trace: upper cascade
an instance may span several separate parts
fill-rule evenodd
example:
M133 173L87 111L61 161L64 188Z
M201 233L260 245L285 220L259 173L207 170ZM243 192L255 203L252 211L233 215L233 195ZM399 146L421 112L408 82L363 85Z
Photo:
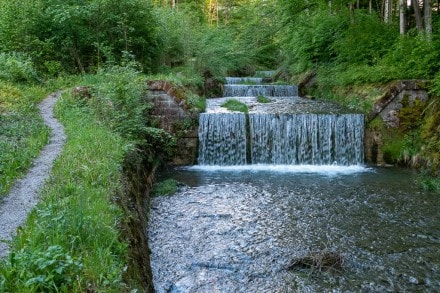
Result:
M293 85L252 85L230 84L225 84L224 87L224 91L223 93L224 97L250 97L254 96L255 97L259 96L274 97L281 97L298 96L298 87Z
M271 81L275 71L256 71L256 77L226 77L226 82L223 93L224 97L256 97L260 96L271 97L283 97L298 96L298 90L297 86L289 85L284 85L264 84L267 80Z
M262 77L226 77L226 84L259 84L263 83L264 78Z

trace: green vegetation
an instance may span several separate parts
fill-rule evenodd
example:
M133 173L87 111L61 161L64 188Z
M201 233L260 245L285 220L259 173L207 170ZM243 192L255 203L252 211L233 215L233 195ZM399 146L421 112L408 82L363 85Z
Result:
M0 21L0 51L27 53L37 65L38 69L49 75L58 75L61 71L72 72L79 72L92 71L99 67L105 62L118 62L128 57L137 59L146 71L152 70L156 66L154 62L158 52L157 22L153 15L151 6L148 1L142 0L116 1L109 0L89 1L73 1L53 0L17 1L0 0L0 13L2 17Z
M7 194L15 180L23 174L48 140L49 135L49 131L43 122L36 107L36 103L44 97L47 91L40 87L32 86L18 86L0 80L0 196Z
M270 99L264 96L258 96L257 99L258 102L261 103L270 103L271 101Z
M226 108L231 111L236 111L246 113L248 113L248 106L245 104L235 99L229 99L221 105L221 106Z
M166 80L176 86L178 95L190 107L200 111L205 109L207 100L201 95L227 75L253 75L257 69L277 68L275 83L295 82L308 71L317 74L313 95L337 101L356 111L368 112L388 81L413 78L430 80L432 98L427 104L419 103L410 111L406 104L401 112L402 128L395 133L387 132L383 123L374 122L369 126L385 132L385 157L389 162L422 167L426 177L420 181L426 189L439 190L439 180L428 176L439 176L440 156L440 53L439 14L433 13L432 28L413 28L414 6L407 9L408 28L399 36L397 13L385 16L382 11L369 11L367 2L361 2L356 9L352 3L320 1L287 0L223 1L210 2L186 0L178 2L139 0L92 0L88 1L48 0L0 1L0 145L0 195L6 194L15 180L22 175L47 141L50 134L38 114L36 104L51 91L76 85L85 86L86 92L75 96L66 93L57 107L57 114L65 126L69 139L62 155L58 159L42 194L42 200L14 240L12 252L8 258L0 262L0 291L17 292L41 292L130 291L130 286L121 278L127 265L127 243L121 236L122 211L113 201L122 193L121 178L123 158L131 151L141 154L146 164L156 166L172 155L175 147L175 137L155 127L149 115L151 98L145 93L145 80ZM247 105L230 99L224 106L232 111L248 112ZM177 187L176 182L167 182L159 189L169 192ZM183 131L194 122L187 120L177 127ZM382 7L380 1L372 1L372 7ZM259 103L269 102L263 97L258 97Z
M70 97L64 96L57 108L57 116L61 119L69 138L62 154L56 161L51 178L44 189L41 202L30 216L25 227L20 232L13 242L13 252L8 260L2 262L0 266L0 291L19 292L30 292L58 290L76 292L88 287L103 290L121 290L122 276L125 264L126 244L119 239L118 224L122 219L121 213L116 205L112 203L112 197L119 192L119 168L125 151L129 146L128 141L116 136L105 126L97 122L90 111L77 105Z
M172 179L168 179L158 182L157 182L153 185L152 194L154 196L172 195L173 194L177 192L178 188L178 183L176 180Z
M132 149L140 149L147 162L157 164L166 159L173 152L175 144L174 138L162 130L148 126L148 103L142 95L145 86L141 81L141 75L129 66L111 66L101 69L97 75L84 77L82 83L87 85L91 95L64 95L56 108L57 115L65 127L68 140L62 154L56 161L51 178L45 186L40 203L30 216L27 223L14 240L10 257L0 262L0 291L19 292L60 291L81 292L86 288L103 291L123 291L129 289L122 278L127 265L127 242L121 238L120 224L123 220L122 213L114 200L123 189L121 185L121 166L125 155ZM29 109L35 109L35 102L28 97ZM11 128L11 133L16 136L20 134L19 130ZM25 122L22 116L17 123ZM21 163L21 169L27 167ZM24 137L32 134L24 133ZM11 155L11 151L4 154Z

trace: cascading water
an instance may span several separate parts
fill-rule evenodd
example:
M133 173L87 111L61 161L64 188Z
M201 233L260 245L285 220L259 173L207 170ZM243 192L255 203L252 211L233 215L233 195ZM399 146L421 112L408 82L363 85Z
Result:
M202 165L242 165L246 164L246 116L242 113L220 113L218 114L201 114L199 118L199 138L200 142L198 162Z
M225 84L224 87L224 93L223 93L225 97L242 97L251 96L258 97L256 96L275 97L281 97L298 96L298 91L297 86L279 85L253 85L231 84Z
M333 115L303 114L249 114L251 160L251 164L279 164L296 165L300 164L321 165L335 164L340 165L353 165L363 163L363 115L355 114Z
M297 98L297 86L277 85L252 85L236 84L247 80L247 78L225 78L229 82L224 87L224 97L218 100L234 98L250 105L249 114L232 112L222 113L211 108L215 107L220 108L219 102L208 103L207 113L200 114L199 133L199 165L234 165L257 164L296 165L341 165L345 166L362 164L364 157L363 148L364 126L364 116L360 114L345 114L328 109L329 113L323 114L313 114L313 111L322 111L322 104L319 108L314 108L317 104L310 100ZM271 111L265 111L255 97L262 95L268 97L276 106L272 106Z
M231 84L260 84L263 82L263 78L261 77L226 77L226 84L230 85Z

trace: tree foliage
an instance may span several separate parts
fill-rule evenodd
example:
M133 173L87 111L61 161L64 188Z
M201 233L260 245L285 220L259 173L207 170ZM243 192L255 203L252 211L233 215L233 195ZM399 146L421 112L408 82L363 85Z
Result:
M122 1L110 0L82 0L78 1L62 0L32 0L16 1L0 0L0 15L0 50L10 52L15 51L29 54L39 66L47 71L53 71L54 66L69 71L76 72L93 71L103 62L113 61L117 62L123 58L124 54L131 54L144 66L144 70L148 71L155 68L155 60L158 48L157 43L157 23L148 0L126 0Z

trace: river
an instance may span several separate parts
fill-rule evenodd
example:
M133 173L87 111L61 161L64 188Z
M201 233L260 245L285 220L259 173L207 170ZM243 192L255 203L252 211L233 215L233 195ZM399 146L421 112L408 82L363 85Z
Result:
M154 282L156 292L429 292L440 291L440 195L421 191L418 186L416 174L410 171L394 168L294 166L269 166L254 165L219 168L195 166L165 170L158 178L173 178L184 184L176 195L156 197L152 200L148 233ZM291 266L293 262L313 252L335 252L343 258L342 268L323 269Z

